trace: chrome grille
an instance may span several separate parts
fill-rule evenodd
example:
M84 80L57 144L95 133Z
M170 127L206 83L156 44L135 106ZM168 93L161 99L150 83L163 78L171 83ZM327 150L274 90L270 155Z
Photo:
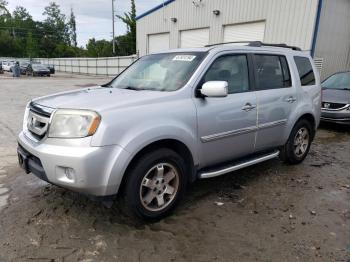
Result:
M323 102L322 105L322 109L329 110L340 110L344 109L350 105L347 104L339 103Z
M51 114L53 111L53 109L45 107L32 103L30 105L30 109L28 113L27 124L27 128L28 130L34 137L35 138L39 140L43 138L45 136L48 129L49 122Z
M42 137L46 134L48 127L49 122L49 118L45 116L40 116L42 115L37 114L30 110L28 116L27 127L28 129L31 133L40 137Z

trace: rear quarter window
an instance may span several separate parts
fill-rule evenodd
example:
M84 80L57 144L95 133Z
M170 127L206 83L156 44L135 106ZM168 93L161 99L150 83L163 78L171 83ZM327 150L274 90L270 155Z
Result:
M309 58L305 57L301 57L295 56L294 58L298 71L302 87L303 86L315 85L315 75L310 61Z

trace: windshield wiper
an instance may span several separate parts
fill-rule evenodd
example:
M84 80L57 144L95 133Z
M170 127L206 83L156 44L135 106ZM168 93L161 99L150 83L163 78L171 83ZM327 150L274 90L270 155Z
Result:
M131 86L128 86L126 87L120 89L134 90L137 91L144 90L144 89Z

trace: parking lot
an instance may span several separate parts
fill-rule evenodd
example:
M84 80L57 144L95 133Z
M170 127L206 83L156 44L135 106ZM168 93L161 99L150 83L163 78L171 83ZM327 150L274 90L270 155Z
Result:
M217 178L199 181L190 187L185 199L173 215L157 223L145 224L127 219L120 213L117 202L110 209L84 196L48 184L31 175L27 175L17 166L16 137L21 128L24 109L30 99L38 96L105 83L108 78L60 74L45 78L22 77L16 80L6 73L0 76L0 261L350 261L350 128L332 125L321 125L307 160L298 166L288 166L276 159Z

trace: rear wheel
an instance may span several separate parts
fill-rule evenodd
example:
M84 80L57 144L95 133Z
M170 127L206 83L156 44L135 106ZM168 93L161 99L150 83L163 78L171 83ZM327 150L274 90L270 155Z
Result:
M175 152L166 148L153 151L146 154L139 159L127 175L127 179L125 187L123 204L126 209L128 215L135 216L147 220L157 220L167 215L173 210L184 194L186 185L185 173L186 167L184 160Z
M312 141L313 135L313 131L312 126L309 121L302 119L295 125L286 144L282 147L280 156L283 161L290 164L298 164L302 162L306 157L310 149Z

